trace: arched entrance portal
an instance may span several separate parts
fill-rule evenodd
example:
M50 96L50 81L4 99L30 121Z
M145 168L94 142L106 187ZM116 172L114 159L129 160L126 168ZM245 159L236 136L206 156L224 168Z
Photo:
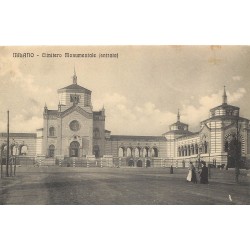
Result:
M128 163L128 166L132 166L130 167L134 166L134 162L131 158Z
M142 167L142 162L143 161L139 160L137 162L137 167Z
M49 148L49 157L53 158L55 155L55 146L54 145L50 145Z
M93 152L96 158L100 157L100 150L98 145L95 145L93 148Z
M69 153L70 157L79 157L79 150L80 146L79 142L75 141L74 141L70 143L70 148L69 152L70 151Z
M146 163L146 167L150 167L151 165L151 164L150 160L147 160Z

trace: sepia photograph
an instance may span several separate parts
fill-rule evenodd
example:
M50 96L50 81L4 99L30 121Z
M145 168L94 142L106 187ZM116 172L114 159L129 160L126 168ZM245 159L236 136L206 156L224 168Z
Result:
M249 107L250 75L249 70L250 62L249 9L246 1L200 1L196 0L158 1L106 1L94 0L51 1L12 0L1 2L0 29L0 220L1 249L61 249L122 249L172 249L245 249L248 245L250 164L250 114Z
M250 46L182 46L164 46L0 46L0 116L1 180L0 204L31 205L230 205L242 205L249 204L250 168L250 114L249 108Z

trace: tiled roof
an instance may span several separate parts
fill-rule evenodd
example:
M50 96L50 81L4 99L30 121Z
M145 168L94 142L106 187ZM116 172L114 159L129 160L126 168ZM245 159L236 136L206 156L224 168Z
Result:
M57 115L58 114L58 110L49 110L46 112L50 115Z
M10 137L15 137L30 138L36 138L36 133L9 133L10 140L12 138ZM6 137L7 139L7 133L0 133L0 137Z
M239 116L229 115L216 115L218 116L214 116L202 121L202 123L206 122L210 120L226 120L230 119L233 120L246 121L250 121L246 118L240 117Z
M89 93L90 95L91 91L77 84L73 84L75 83L72 84L67 86L58 90L58 91L69 90L70 90L83 93Z
M179 121L178 121L174 123L169 126L178 125L183 125L187 126L188 124L183 123Z
M163 135L170 134L179 134L188 135L192 135L193 133L193 132L186 130L172 130L170 131L169 131L163 134Z
M187 138L198 136L200 132L195 132L193 133L184 135L177 138L176 137L177 140Z
M239 107L234 106L226 104L222 104L222 105L217 106L209 110L211 111L221 108L230 108L239 110Z
M166 139L162 136L139 136L123 135L111 135L111 140L143 140L160 141L166 141Z
M94 111L93 114L96 115L102 116L100 115L102 115L102 111Z

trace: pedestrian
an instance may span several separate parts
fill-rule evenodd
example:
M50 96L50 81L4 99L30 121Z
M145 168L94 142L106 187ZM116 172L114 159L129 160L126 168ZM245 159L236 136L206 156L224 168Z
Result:
M186 177L187 182L191 182L192 180L192 166L190 161L190 166L189 164L187 179Z
M192 173L191 182L196 183L197 185L197 181L196 170L192 162L190 162L191 169Z
M239 167L236 166L235 169L235 180L237 184L239 181L240 170Z
M206 165L205 161L201 161L202 167L200 175L200 183L203 184L208 184L208 169Z
M170 174L173 174L173 166L171 164L170 169Z

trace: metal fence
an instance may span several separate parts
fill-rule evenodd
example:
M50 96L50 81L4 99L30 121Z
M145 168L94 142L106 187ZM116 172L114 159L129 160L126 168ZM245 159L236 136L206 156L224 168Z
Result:
M63 159L57 158L30 157L26 156L16 156L16 166L41 167L50 167L54 166L65 167L116 167L114 168L123 167L148 167L146 168L153 167L168 167L172 166L175 168L185 168L189 166L188 161L184 162L183 160L175 160L156 157L149 157L145 158L141 157L112 157L104 158L106 157L100 158L81 158L67 157ZM6 158L2 158L2 165L6 165Z
M158 158L130 158L111 157L107 158L98 158L94 159L80 158L74 158L56 159L55 161L55 165L62 167L112 167L116 168L121 167L169 167L174 164L173 163L172 161L168 159Z

